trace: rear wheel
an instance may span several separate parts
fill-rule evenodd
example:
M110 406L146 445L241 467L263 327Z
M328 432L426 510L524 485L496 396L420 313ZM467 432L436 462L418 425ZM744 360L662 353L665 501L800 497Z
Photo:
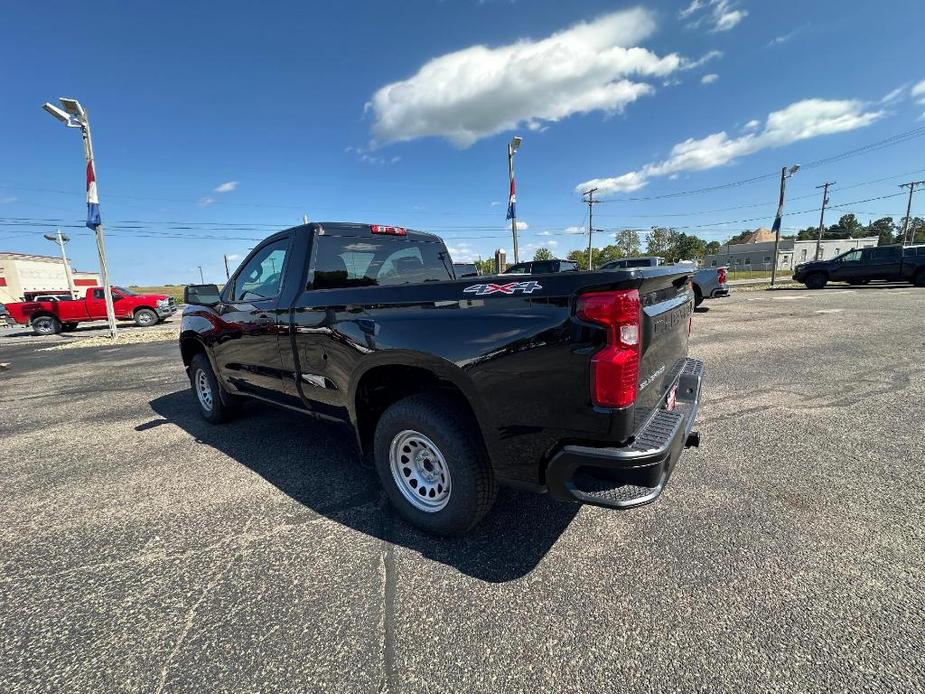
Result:
M40 335L51 335L60 333L62 329L62 324L55 316L40 316L35 318L31 322L32 328L35 334Z
M216 424L229 420L234 413L236 403L233 397L223 391L205 354L200 353L194 356L190 363L189 372L192 389L202 417L211 423Z
M141 327L149 327L158 323L158 316L153 310L146 308L140 308L134 312L134 320L136 324Z
M805 286L810 289L821 289L826 286L828 279L826 275L822 273L814 273L807 277L804 282Z
M374 442L375 467L391 503L405 520L424 531L439 535L460 535L474 527L490 508L497 494L497 486L476 425L469 414L450 398L436 394L420 394L403 399L387 409L377 424Z

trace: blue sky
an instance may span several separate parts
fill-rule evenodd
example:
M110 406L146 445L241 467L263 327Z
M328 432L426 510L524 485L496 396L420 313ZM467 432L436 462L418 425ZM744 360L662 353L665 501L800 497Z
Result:
M586 209L575 190L593 180L610 199L594 209L596 229L672 225L717 241L773 221L778 184L774 177L702 193L662 197L772 174L784 165L822 160L925 126L925 67L915 59L909 28L923 25L925 3L913 0L879 3L713 0L644 3L412 0L406 2L6 3L0 28L0 127L5 136L0 156L0 250L53 254L55 247L40 236L60 223L73 236L69 251L78 269L96 269L94 240L79 224L85 215L83 167L79 136L42 112L39 105L60 96L78 97L92 115L101 205L113 277L120 284L197 282L200 264L208 280L223 279L222 255L242 256L257 239L309 216L313 220L344 220L403 225L441 233L459 260L512 248L506 208L506 143L514 133L525 137L516 162L522 255L544 244L560 256L585 244ZM790 180L785 228L818 222L817 184L835 179L829 221L851 210L863 220L905 212L899 182L925 178L925 137L914 137L899 144L806 169ZM603 246L612 237L601 231L594 243ZM925 214L925 198L913 208Z

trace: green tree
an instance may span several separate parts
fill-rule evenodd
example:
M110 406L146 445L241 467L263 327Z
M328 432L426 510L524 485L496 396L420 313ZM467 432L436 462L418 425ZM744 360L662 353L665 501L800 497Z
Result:
M722 246L719 241L711 241L706 244L705 253L709 255L714 255L720 253Z
M865 235L870 236L879 236L878 245L888 245L893 243L896 230L896 226L893 221L893 217L884 217L872 222L867 226Z
M554 257L553 253L547 248L543 247L536 250L533 259L535 261L539 261L552 260Z
M672 245L672 236L673 230L665 227L659 227L653 226L647 236L647 244L646 249L647 255L665 257L667 261Z
M836 239L855 238L863 236L864 228L854 214L849 213L842 216L837 223L831 225L824 231L823 238L830 239Z
M602 247L595 257L595 267L599 267L604 264L625 257L622 248L616 244L613 244Z
M909 226L912 230L912 244L918 244L925 243L925 220L920 217L914 217L909 221ZM902 225L897 228L895 243L904 243ZM909 229L907 228L906 234L909 235ZM901 219L905 220L905 216Z
M481 260L476 260L475 263L478 269L480 274L485 275L491 275L496 274L495 262L493 258L489 259Z
M702 259L706 252L706 243L699 237L678 232L674 232L669 257L671 262L677 262L683 260L695 260Z
M576 249L569 252L566 258L571 261L576 262L581 270L588 270L588 255L586 249ZM592 251L592 260L594 269L601 266L601 249L593 248Z
M624 229L616 234L615 244L620 250L622 257L636 256L640 255L641 249L641 240L638 232L632 229Z

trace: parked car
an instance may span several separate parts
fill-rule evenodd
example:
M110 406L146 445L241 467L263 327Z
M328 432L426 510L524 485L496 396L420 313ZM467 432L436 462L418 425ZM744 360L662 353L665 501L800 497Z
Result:
M727 267L710 267L694 271L692 279L692 285L695 297L695 306L700 306L704 299L711 299L729 297L729 289L727 283ZM649 257L635 257L625 258L609 262L602 266L601 270L621 269L635 267L657 267L665 265L662 257L651 256ZM693 265L693 263L682 263L686 265Z
M476 277L481 275L477 265L474 263L463 263L453 263L454 272L457 279L469 277Z
M36 334L49 335L75 329L80 322L107 319L103 287L90 287L83 298L73 300L61 298L6 304L12 320L19 324L30 325ZM138 294L121 287L112 287L113 304L116 318L120 320L132 320L139 326L148 327L166 319L176 312L176 302L166 295L152 294Z
M877 280L910 282L918 286L925 286L925 245L912 246L889 245L855 249L828 260L813 261L797 265L793 275L794 280L803 283L809 289L821 289L829 282L846 282L853 285L867 284Z
M0 304L0 327L7 327L15 324L9 314L9 313L4 304Z
M514 264L505 269L502 274L527 275L533 275L553 273L578 271L579 267L577 263L569 260L553 259L542 261L531 261Z
M686 357L693 299L687 268L646 268L623 271L554 273L529 279L513 276L455 280L444 243L434 235L390 226L338 223L313 223L279 232L257 245L221 291L215 284L186 287L179 346L201 416L216 424L228 418L244 398L272 403L327 421L341 422L353 430L360 451L371 459L392 504L411 523L434 534L460 534L471 528L491 507L499 483L548 493L559 498L613 508L631 508L658 498L685 447L699 442L692 429L700 398L702 363Z

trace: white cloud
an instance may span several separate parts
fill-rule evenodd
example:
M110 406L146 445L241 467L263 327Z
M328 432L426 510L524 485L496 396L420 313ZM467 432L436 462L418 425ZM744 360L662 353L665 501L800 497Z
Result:
M749 120L745 125L742 130L754 130L761 126L761 122L758 120Z
M499 201L494 201L490 202L490 204L491 207L496 207L502 205L503 203Z
M201 206L207 206L215 203L215 199L211 197L205 196L198 200L198 204Z
M517 230L525 230L529 228L529 226L526 222L518 220L516 222L516 226Z
M582 234L586 232L586 228L583 226L568 226L564 231L568 234Z
M599 111L610 114L620 113L628 104L655 91L653 85L638 80L660 78L691 67L694 63L674 53L661 57L646 49L633 46L652 35L656 27L654 14L642 7L609 14L571 27L542 39L525 39L498 47L477 45L430 59L410 78L385 85L377 90L365 107L372 115L373 146L431 136L446 138L459 147L467 147L479 139L521 126L533 129L575 114Z
M238 187L238 181L227 181L217 186L212 192L219 193L225 193L233 191Z
M711 84L715 82L719 79L719 75L714 73L704 75L701 79L702 84Z
M899 100L902 98L905 92L907 85L903 85L888 92L885 96L881 98L879 103L884 104L890 104Z
M229 262L238 260L242 257L238 254L230 254L226 256Z
M456 262L473 262L478 259L478 253L476 253L468 243L463 242L452 246L448 245L447 248L453 261Z
M14 196L8 196L4 197L0 197L0 204L10 204L15 202L19 199L18 198Z
M544 231L538 233L539 236L551 236L552 234L552 232L548 230L544 230Z
M925 105L925 80L923 80L914 85L910 90L910 94L913 98L917 98L917 102L921 105Z
M597 187L601 196L621 192L631 192L644 187L651 178L665 176L684 171L700 171L728 164L741 157L769 148L781 147L795 142L825 135L857 129L869 125L885 115L884 111L867 111L865 103L858 100L835 100L807 99L792 104L781 110L769 114L761 130L730 138L724 130L698 139L688 139L673 146L668 159L647 164L640 169L613 177L595 179L581 183L575 189L578 193L590 187Z
M688 28L696 28L705 24L710 27L711 32L721 32L731 30L748 16L748 11L737 8L738 4L737 0L693 0L688 6L679 12L679 18L683 20L693 18L688 24Z

